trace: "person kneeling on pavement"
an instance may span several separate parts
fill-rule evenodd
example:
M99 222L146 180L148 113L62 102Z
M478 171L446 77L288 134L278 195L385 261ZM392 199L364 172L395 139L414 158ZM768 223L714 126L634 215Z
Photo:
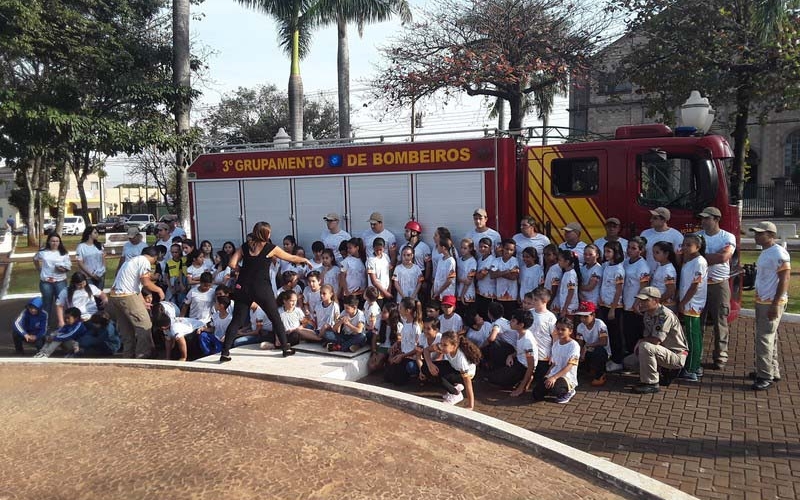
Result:
M656 287L643 287L636 296L639 301L639 310L644 316L643 320L644 328L642 338L637 344L633 354L627 356L623 361L626 368L640 372L640 384L633 388L633 392L641 394L655 393L659 392L658 384L669 385L676 372L684 366L688 353L685 335L681 327L680 321L674 313L660 303L661 293ZM660 380L659 373L659 368L664 369L664 375Z
M81 311L75 307L71 307L64 311L63 319L65 324L56 331L47 336L47 341L34 357L39 358L46 358L50 356L60 347L67 351L66 357L73 357L79 353L80 348L78 340L87 332L81 319Z

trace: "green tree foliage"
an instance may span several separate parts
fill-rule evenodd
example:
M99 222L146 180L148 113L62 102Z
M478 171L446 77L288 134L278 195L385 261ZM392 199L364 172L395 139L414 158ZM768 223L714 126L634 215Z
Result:
M609 17L604 13L593 9L591 2L560 0L477 0L467 3L456 0L445 0L436 3L435 10L423 12L424 19L409 26L399 38L383 51L388 64L373 82L376 97L387 102L389 108L406 105L442 90L447 95L453 91L504 99L509 102L510 114L509 129L515 130L522 127L525 99L529 94L539 94L543 97L554 92L565 93L571 74L580 74L586 67L588 58L599 44L611 34ZM546 103L547 99L535 98L533 103Z
M628 32L632 39L633 51L620 62L620 77L636 84L648 103L652 114L660 113L671 122L675 111L693 89L700 90L717 107L728 107L731 111L735 157L731 174L735 200L740 200L747 141L747 124L752 116L762 118L771 112L800 107L800 11L790 9L800 3L796 1L752 0L712 0L701 2L686 0L615 0L615 6L629 14Z
M289 106L286 94L278 91L276 85L267 85L254 88L240 88L224 96L219 104L213 107L207 114L202 123L209 141L215 144L234 144L271 142L280 127L286 127L290 122ZM334 138L338 137L338 126L336 106L328 100L321 98L316 100L307 99L303 107L304 121L306 128L315 139Z

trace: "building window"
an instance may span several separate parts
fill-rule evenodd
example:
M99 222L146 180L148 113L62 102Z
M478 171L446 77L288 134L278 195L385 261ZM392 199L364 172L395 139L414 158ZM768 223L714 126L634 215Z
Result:
M603 73L598 78L598 94L601 95L627 94L632 92L633 86L630 81L620 81L620 78L616 75L612 73Z
M791 177L795 169L800 168L800 130L796 130L787 137L785 144L784 159L785 177Z
M597 193L599 186L599 160L596 158L569 158L567 159L555 159L551 162L552 182L552 194L556 196L589 196Z
M90 184L90 190L95 191L99 190L99 182L92 181Z

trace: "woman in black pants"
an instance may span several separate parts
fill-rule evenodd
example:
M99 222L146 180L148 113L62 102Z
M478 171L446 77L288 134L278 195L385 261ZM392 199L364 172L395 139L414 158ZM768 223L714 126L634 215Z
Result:
M307 259L289 254L279 247L272 244L270 240L271 228L268 222L259 222L254 225L250 242L245 244L232 255L229 265L233 274L241 259L243 264L232 294L234 305L232 320L227 329L220 359L221 363L231 360L230 349L236 336L236 332L249 321L250 306L254 301L262 308L272 323L274 332L280 344L284 357L295 353L287 341L286 333L279 315L269 272L270 264L273 257L297 264L311 265Z

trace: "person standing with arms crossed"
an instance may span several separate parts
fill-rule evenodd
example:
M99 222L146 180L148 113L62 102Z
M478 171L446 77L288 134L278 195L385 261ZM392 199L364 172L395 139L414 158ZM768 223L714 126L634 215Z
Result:
M261 221L254 225L250 242L242 245L231 257L230 268L235 271L240 261L244 264L240 270L233 294L234 303L233 318L227 328L219 363L231 361L230 349L236 336L236 332L249 321L250 307L254 301L264 311L271 322L284 357L296 354L287 341L286 332L279 314L278 308L270 281L269 268L273 257L297 264L302 264L311 267L311 263L306 258L292 255L270 242L271 228L269 223Z
M751 388L755 390L766 390L776 381L780 379L778 356L778 345L777 330L788 300L788 291L791 269L789 253L780 245L776 244L777 229L774 223L765 221L750 229L755 235L755 242L763 248L756 264L757 271L755 283L755 313L756 321L755 344L755 357L756 369L752 376L756 379Z

